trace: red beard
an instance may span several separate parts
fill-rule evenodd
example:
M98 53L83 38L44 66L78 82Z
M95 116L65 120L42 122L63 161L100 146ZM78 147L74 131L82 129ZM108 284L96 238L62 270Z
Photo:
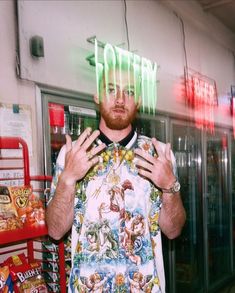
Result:
M136 116L137 111L137 107L134 108L136 109L132 112L131 113L124 107L117 106L110 109L110 111L108 111L104 108L102 102L100 105L100 113L103 118L105 122L107 127L114 130L120 130L124 129L130 125L135 118ZM114 110L118 111L114 115L113 110L116 111ZM118 114L118 112L120 109L120 114ZM126 113L122 113L122 111L124 112Z

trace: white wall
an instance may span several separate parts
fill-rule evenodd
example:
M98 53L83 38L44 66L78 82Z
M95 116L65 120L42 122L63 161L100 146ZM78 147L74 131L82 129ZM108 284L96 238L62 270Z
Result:
M1 60L0 75L0 102L21 103L31 105L33 112L33 135L34 155L31 162L37 170L37 160L36 155L41 142L37 144L35 103L35 84L39 83L54 87L92 94L95 90L95 80L94 67L91 67L85 59L90 53L94 52L94 46L85 40L90 37L96 35L99 40L116 45L123 43L127 44L124 17L124 1L39 1L19 1L20 56L21 64L21 79L16 78L15 71L15 58L16 38L14 9L13 0L0 1L0 56ZM127 0L127 17L130 41L130 49L135 50L138 55L151 59L159 64L158 78L159 82L157 109L169 112L184 114L188 111L185 107L185 102L181 94L183 73L185 64L183 46L182 27L179 18L175 15L174 11L183 19L185 27L185 35L188 63L190 67L216 80L220 106L216 114L216 121L231 125L228 100L223 98L230 90L230 86L235 84L235 69L232 51L235 51L235 40L234 35L215 19L203 12L200 6L192 1L177 0L151 1L146 0L132 1ZM45 57L37 59L31 57L29 47L29 39L34 35L41 35L44 40Z
M30 159L30 168L32 174L37 174L38 164L37 154L38 152L38 147L41 147L36 142L37 133L36 120L35 84L33 82L24 80L19 80L16 76L16 40L15 21L14 2L6 0L7 1L0 1L0 70L0 103L21 104L25 104L30 106L32 110L32 122L33 144L33 155Z

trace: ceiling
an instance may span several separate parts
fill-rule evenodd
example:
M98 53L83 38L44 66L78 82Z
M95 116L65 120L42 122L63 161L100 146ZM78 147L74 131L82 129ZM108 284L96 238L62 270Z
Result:
M235 0L197 0L200 4L205 12L212 14L215 17L223 23L226 27L232 31L235 36Z

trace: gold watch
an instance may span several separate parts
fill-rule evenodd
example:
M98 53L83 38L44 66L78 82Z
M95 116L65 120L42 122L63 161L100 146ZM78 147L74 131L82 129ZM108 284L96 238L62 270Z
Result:
M180 191L180 188L181 186L178 180L176 180L171 188L167 189L161 188L163 189L161 189L163 193L170 193L174 194Z

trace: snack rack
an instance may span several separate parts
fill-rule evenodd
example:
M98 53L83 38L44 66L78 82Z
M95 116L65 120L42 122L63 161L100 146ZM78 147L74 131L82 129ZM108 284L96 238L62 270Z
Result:
M7 231L0 231L0 262L4 261L7 257L24 252L27 257L29 262L38 261L42 263L43 272L46 282L48 282L46 276L56 276L50 282L49 292L58 292L62 293L66 292L66 275L65 268L64 245L63 241L56 243L53 247L53 251L50 251L50 245L47 243L52 243L47 233L47 229L45 225ZM22 138L16 137L0 137L0 185L5 185L9 186L18 185L32 186L33 192L39 194L40 198L44 201L46 207L47 194L48 188L52 178L51 176L30 176L28 147L26 143ZM48 260L45 256L48 253L54 255L53 259ZM50 266L46 265L50 262Z

